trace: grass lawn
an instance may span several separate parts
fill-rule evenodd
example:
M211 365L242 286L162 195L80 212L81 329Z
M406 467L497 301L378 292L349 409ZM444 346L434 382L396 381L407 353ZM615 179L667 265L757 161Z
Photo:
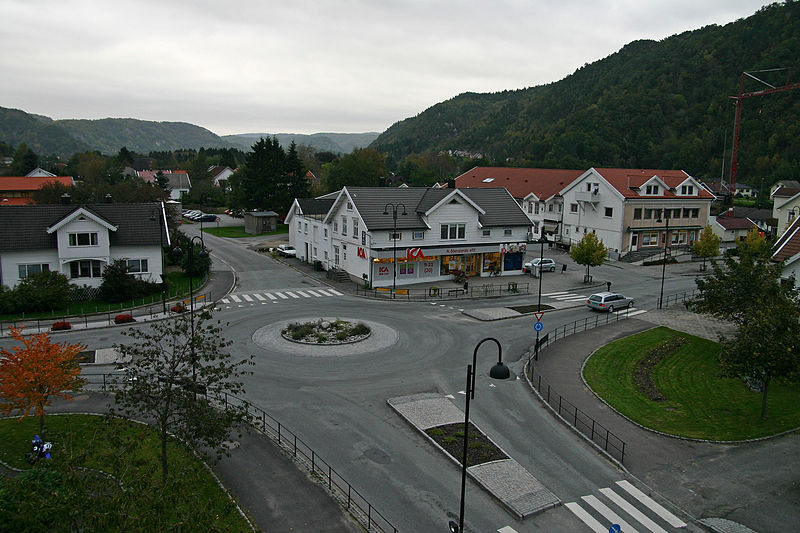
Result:
M167 486L162 485L159 457L160 443L152 427L114 418L114 424L108 424L105 417L88 415L49 415L45 418L46 440L53 442L52 460L41 460L33 468L25 462L24 455L31 449L30 440L38 431L38 418L29 417L19 422L14 418L0 420L0 459L13 467L38 471L68 472L69 483L47 486L52 495L44 499L52 504L48 509L49 516L44 518L26 511L25 506L36 506L25 498L18 508L0 509L0 524L12 516L34 530L44 521L53 521L57 525L46 530L74 530L75 519L91 522L94 531L106 530L251 531L247 523L202 463L185 447L174 441L168 444L170 480ZM87 484L73 479L83 473L105 480L105 488L98 493L96 482L88 483L92 488L89 494L83 492ZM69 468L74 466L100 470L114 477L98 476L97 472ZM5 483L0 478L0 488Z
M772 435L800 426L800 389L799 385L774 382L770 384L766 417L763 422L760 418L762 395L748 390L742 379L722 377L718 363L719 343L660 327L612 343L598 350L587 362L584 369L584 377L593 390L624 415L647 427L674 435L711 440L741 440ZM633 382L637 363L655 346L677 334L688 341L658 363L651 373L652 381L664 397L664 401L650 401Z
M277 231L258 234L252 234L246 233L243 226L208 227L204 227L203 231L219 237L232 238L253 237L260 236L284 234L288 234L288 225L284 224L278 224Z

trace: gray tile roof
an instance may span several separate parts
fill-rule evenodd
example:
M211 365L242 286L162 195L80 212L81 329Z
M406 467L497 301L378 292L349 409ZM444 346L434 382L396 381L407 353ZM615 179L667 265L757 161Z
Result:
M334 198L327 199L307 198L298 198L297 200L303 214L306 215L323 215L328 213L335 200Z
M393 209L389 206L386 215L383 208L390 203L398 206L397 229L427 229L421 216L448 195L453 193L453 189L431 188L347 187L355 206L369 230L384 230L393 228ZM479 216L479 221L484 227L515 226L530 226L531 222L505 188L481 188L479 189L456 189L484 210L485 214ZM403 205L408 215L403 216Z
M0 207L0 252L50 248L57 248L56 233L48 234L47 228L57 223L73 212L82 207L111 224L118 227L117 232L109 232L111 248L115 246L159 245L160 241L159 234L162 230L158 215L160 208L160 203L124 204L105 203L82 205L43 205L9 206ZM155 220L151 220L151 214L155 214ZM166 243L166 232L162 238Z

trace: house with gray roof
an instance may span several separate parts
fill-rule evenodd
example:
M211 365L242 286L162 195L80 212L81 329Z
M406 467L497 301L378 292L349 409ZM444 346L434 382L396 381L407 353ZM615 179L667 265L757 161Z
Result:
M12 287L28 275L43 271L57 271L67 276L73 284L97 287L102 283L102 273L106 265L117 259L126 259L130 274L149 281L160 282L163 271L161 245L169 245L169 240L163 203L123 204L106 203L83 205L33 205L0 207L0 284Z
M495 272L501 275L520 274L531 226L530 220L506 188L459 189L406 187L345 187L336 194L318 199L297 199L287 215L290 243L295 246L298 258L307 262L320 261L326 269L344 270L352 279L364 281L374 288L453 279L454 272L461 271L472 277L488 276Z

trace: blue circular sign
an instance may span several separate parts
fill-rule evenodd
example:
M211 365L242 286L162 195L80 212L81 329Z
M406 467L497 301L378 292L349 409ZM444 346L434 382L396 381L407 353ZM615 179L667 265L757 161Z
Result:
M539 321L534 324L534 330L538 332L543 330L543 323L540 321Z

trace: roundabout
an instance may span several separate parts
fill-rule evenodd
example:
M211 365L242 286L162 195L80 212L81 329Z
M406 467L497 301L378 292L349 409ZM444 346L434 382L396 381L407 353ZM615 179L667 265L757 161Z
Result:
M381 323L355 318L327 317L302 317L291 320L286 320L265 325L255 331L251 337L255 345L266 350L297 356L324 357L342 357L365 354L383 350L397 343L399 336L396 330ZM296 342L282 333L292 324L315 323L321 322L328 323L339 321L365 324L370 330L367 335L335 343Z

